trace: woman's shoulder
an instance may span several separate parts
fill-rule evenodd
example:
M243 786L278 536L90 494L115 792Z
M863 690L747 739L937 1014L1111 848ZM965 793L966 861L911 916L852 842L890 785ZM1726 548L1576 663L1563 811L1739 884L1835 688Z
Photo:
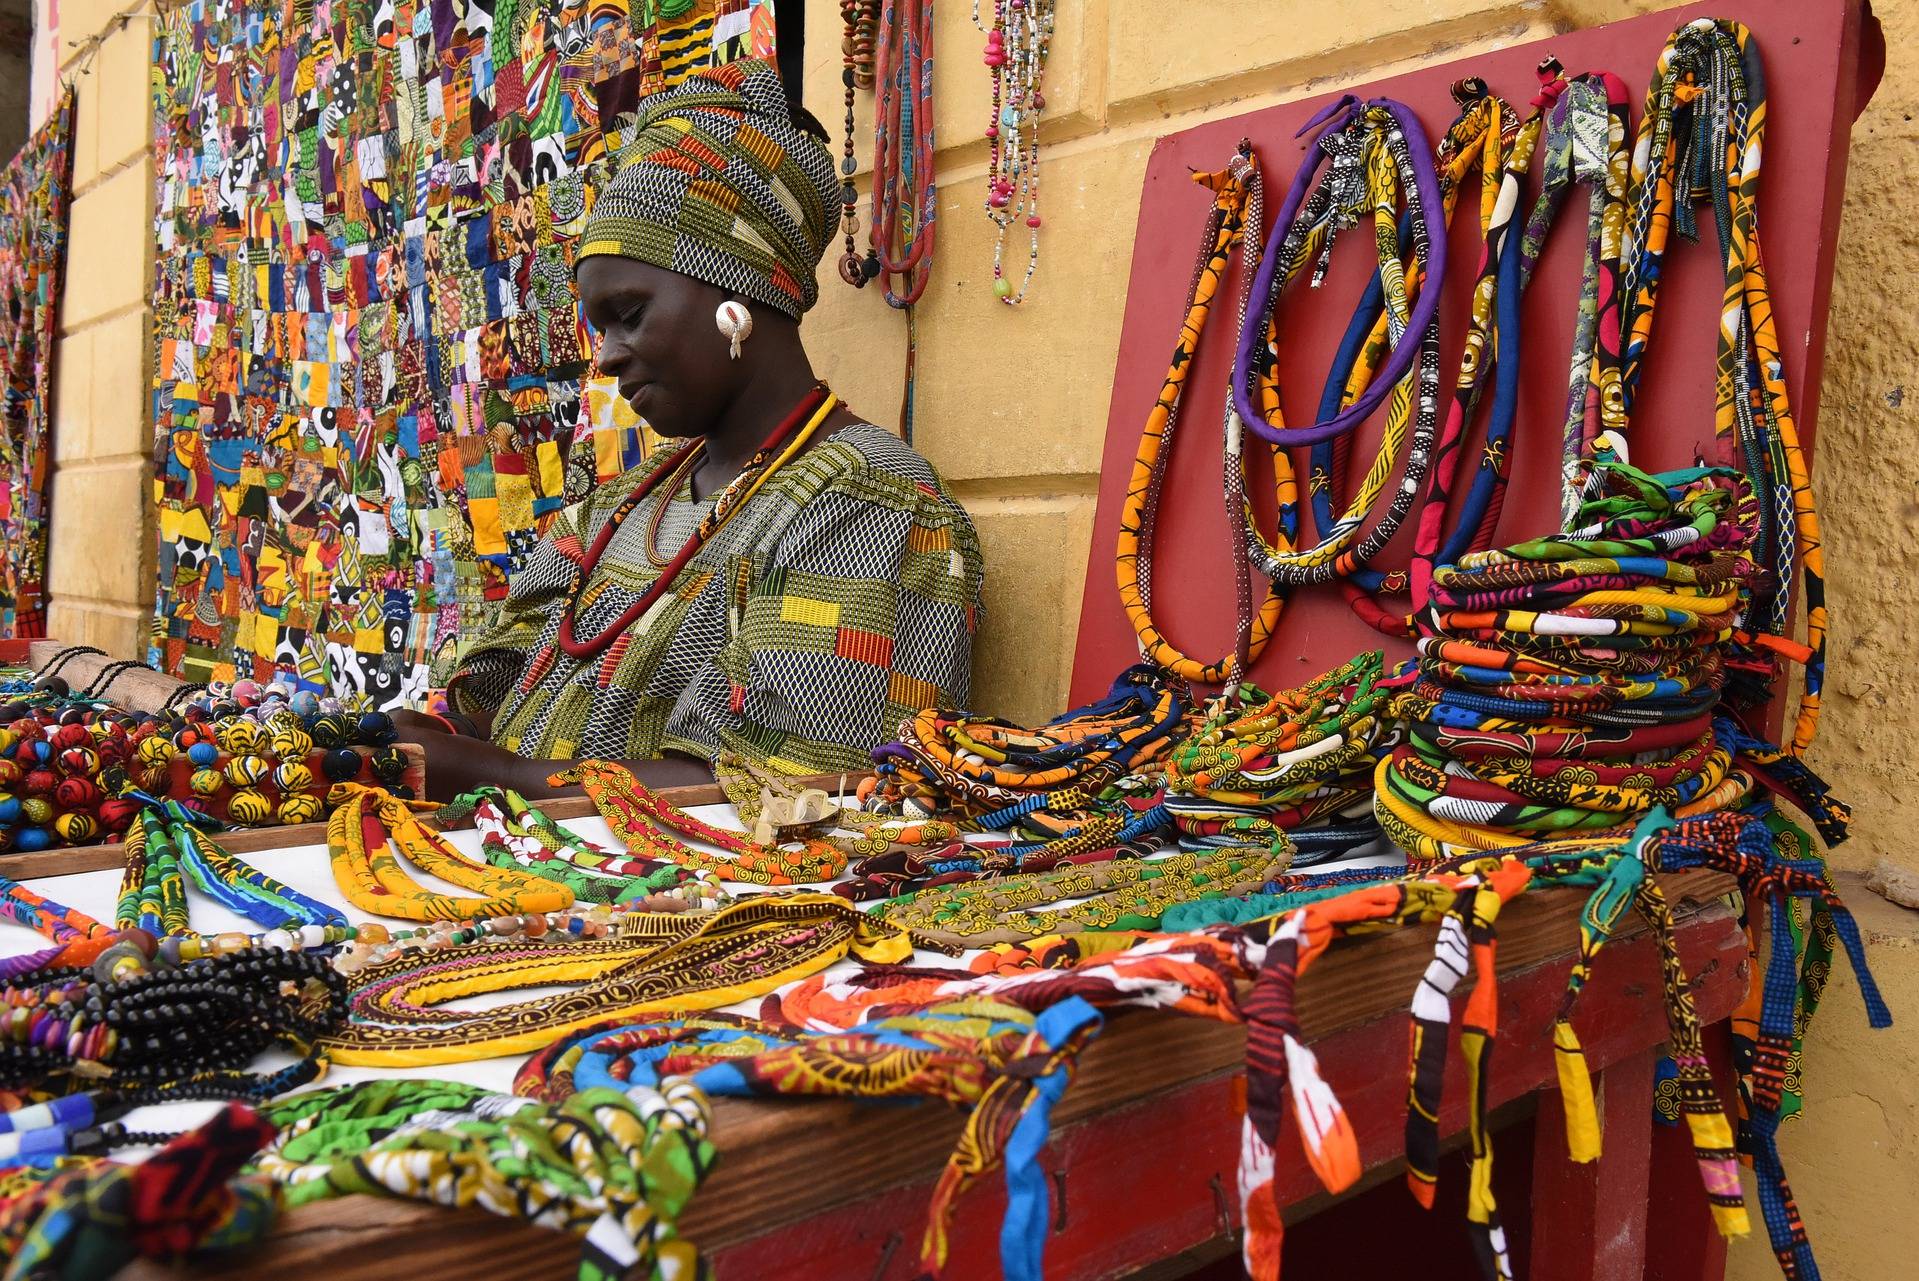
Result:
M795 483L818 492L837 490L853 493L870 493L874 502L891 500L894 505L913 508L950 507L964 515L931 462L889 430L862 421L839 429L820 444L803 454L791 465Z

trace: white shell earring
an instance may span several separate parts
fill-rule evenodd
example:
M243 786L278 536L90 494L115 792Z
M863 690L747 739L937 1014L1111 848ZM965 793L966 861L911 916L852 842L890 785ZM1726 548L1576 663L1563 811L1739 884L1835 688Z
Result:
M749 309L742 303L729 298L718 306L715 317L717 327L721 334L730 341L730 357L736 361L740 357L742 343L752 334L753 322Z

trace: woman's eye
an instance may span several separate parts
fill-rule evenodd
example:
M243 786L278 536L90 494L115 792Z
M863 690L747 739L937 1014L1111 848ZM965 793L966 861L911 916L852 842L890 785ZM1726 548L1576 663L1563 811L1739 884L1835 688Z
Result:
M645 309L643 305L634 307L619 317L618 323L627 328L634 328L639 324L643 317Z

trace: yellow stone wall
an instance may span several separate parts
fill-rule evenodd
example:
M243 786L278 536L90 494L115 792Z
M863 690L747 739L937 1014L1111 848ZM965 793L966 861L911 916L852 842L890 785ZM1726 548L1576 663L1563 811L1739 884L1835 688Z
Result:
M56 42L63 70L77 85L74 187L66 290L62 302L57 368L48 626L51 637L97 645L117 657L143 656L153 599L155 539L147 473L151 432L148 389L152 264L149 75L150 17L118 20L124 0L61 0ZM46 0L39 0L41 22L46 21Z
M1363 6L1308 0L1181 0L1175 7L1124 0L1062 0L1047 93L1042 265L1028 304L1014 312L991 297L991 229L982 214L986 83L966 2L941 0L936 33L940 194L938 268L921 309L918 441L975 515L989 559L988 617L977 654L977 705L1016 718L1042 718L1064 704L1141 182L1153 141L1164 133L1355 81L1665 6L1631 0L1375 0ZM1856 127L1828 347L1819 454L1834 621L1826 720L1814 763L1857 808L1856 838L1835 857L1847 869L1887 856L1919 868L1919 851L1899 837L1919 829L1919 789L1907 778L1919 713L1909 638L1919 634L1919 452L1912 439L1919 404L1919 331L1910 312L1919 284L1919 206L1909 176L1919 169L1919 83L1898 73L1897 53L1919 41L1919 0L1878 0L1895 68ZM109 35L80 86L76 190L57 420L51 631L125 656L140 652L152 596L153 533L145 479L150 259L145 20ZM1919 1089L1905 1066L1919 1059L1912 1031L1867 1036L1848 977L1837 980L1807 1055L1812 1119L1789 1129L1783 1148L1828 1277L1902 1276L1919 1250L1919 1221L1897 1209L1919 1200ZM828 263L823 300L805 329L821 370L860 412L886 425L898 420L905 324L874 295L842 288ZM1907 1029L1919 1026L1919 961L1912 916L1875 903L1870 923L1879 975ZM841 117L838 4L810 0L807 104L836 133ZM122 0L61 0L59 44L64 59L126 5ZM1730 1276L1745 1281L1777 1275L1761 1234L1735 1249ZM864 157L871 101L858 104Z

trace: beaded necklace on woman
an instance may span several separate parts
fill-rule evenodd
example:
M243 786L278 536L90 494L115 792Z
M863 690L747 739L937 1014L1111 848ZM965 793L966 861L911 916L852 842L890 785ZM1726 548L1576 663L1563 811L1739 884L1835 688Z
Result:
M722 489L690 538L661 570L653 583L595 636L582 640L575 634L575 620L601 585L595 581L597 567L619 528L645 498L704 453L704 438L689 443L669 462L652 471L620 502L585 552L555 642L573 660L595 659L664 600L670 587L695 554L744 506L775 473L799 454L841 402L820 383L766 437L737 476Z

